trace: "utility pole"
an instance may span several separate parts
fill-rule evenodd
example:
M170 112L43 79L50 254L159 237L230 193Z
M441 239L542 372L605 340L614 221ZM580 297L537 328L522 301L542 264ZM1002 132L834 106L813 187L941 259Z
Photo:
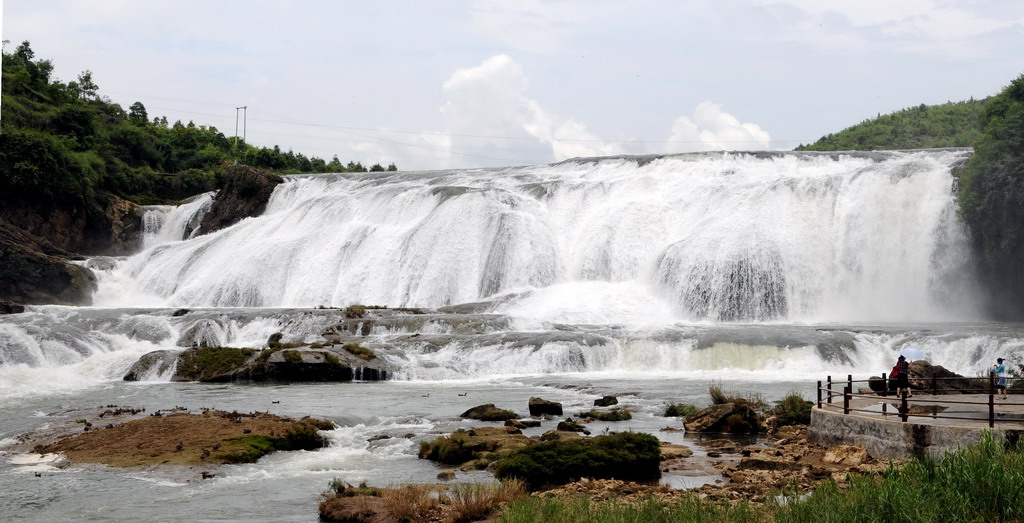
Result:
M245 143L246 130L247 116L247 106L236 107L236 115L235 138L235 142L237 146L238 131L238 127L239 111L241 110L243 113L243 129L242 142Z

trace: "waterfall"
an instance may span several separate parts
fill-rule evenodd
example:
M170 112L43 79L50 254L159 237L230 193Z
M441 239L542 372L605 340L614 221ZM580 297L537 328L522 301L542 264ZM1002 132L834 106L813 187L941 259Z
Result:
M133 285L123 293L161 296L167 306L262 307L368 304L433 307L486 300L513 293L562 300L546 306L570 312L582 305L569 293L551 291L572 284L588 295L587 287L625 284L647 304L637 315L660 315L666 306L678 321L930 321L977 316L971 277L973 269L963 225L958 221L951 169L970 154L965 150L846 154L773 153L765 154L710 153L660 157L585 159L544 166L409 173L364 173L291 177L276 189L264 214L215 233L177 242L188 235L183 225L160 229L164 241L129 259L121 269ZM175 214L194 216L199 204L192 208ZM515 298L495 308L516 306Z

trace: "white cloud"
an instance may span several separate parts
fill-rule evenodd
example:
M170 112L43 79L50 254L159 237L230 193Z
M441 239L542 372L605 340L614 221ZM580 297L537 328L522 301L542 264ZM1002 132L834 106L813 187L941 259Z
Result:
M692 119L683 115L676 119L672 125L669 148L679 152L723 150L745 150L768 149L771 139L769 134L756 124L748 122L742 122L734 116L721 110L721 105L710 101L703 101L695 109Z
M478 66L457 70L442 87L449 101L440 109L446 120L454 153L472 150L474 154L490 156L521 163L532 163L563 160L574 156L592 156L622 153L621 147L604 141L589 132L584 124L571 118L560 117L544 109L540 103L525 96L529 82L521 66L506 54L500 54L486 59Z

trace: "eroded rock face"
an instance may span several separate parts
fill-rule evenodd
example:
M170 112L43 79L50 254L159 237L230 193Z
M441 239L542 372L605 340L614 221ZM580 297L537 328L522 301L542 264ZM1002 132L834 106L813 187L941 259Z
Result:
M13 205L0 209L0 218L30 234L43 239L59 249L86 254L100 254L121 255L136 251L141 240L142 222L138 206L115 195L107 194L105 206L101 209L86 210L80 207L59 207L54 203Z
M26 304L89 305L95 285L95 276L87 269L67 262L68 253L42 239L0 220L0 295L15 302Z
M226 169L223 176L225 180L224 187L219 190L209 211L205 214L197 234L207 234L230 226L246 218L260 215L264 210L276 186L284 181L280 176L244 165L236 165Z

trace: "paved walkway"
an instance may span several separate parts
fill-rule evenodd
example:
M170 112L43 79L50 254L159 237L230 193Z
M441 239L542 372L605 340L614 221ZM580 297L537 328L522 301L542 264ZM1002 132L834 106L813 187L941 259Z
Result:
M907 399L909 410L909 422L922 424L988 426L989 410L989 394L964 394L934 395L918 392ZM901 399L895 396L858 395L851 398L850 404L851 414L873 417L884 417L898 422ZM994 399L995 422L995 427L1010 428L1019 428L1024 425L1024 395L1010 395L1008 400ZM821 406L832 412L843 413L843 394L834 395L830 406L827 401L827 395L823 394Z

